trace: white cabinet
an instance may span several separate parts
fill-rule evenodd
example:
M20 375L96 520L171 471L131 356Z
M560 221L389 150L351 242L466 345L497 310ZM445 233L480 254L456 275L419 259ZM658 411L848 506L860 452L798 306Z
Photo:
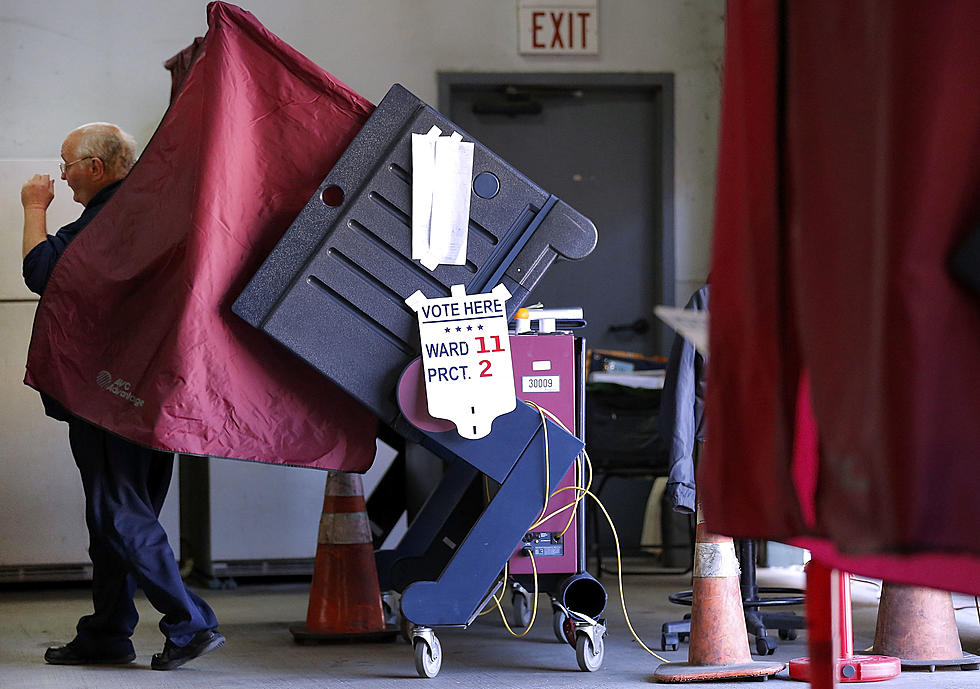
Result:
M90 564L87 553L88 538L84 520L84 498L80 478L69 449L67 424L45 417L38 392L23 384L27 351L37 302L0 302L0 470L0 581L59 580L91 578ZM176 469L161 519L178 556L179 519Z
M67 424L45 417L38 393L23 384L28 347L37 303L36 296L27 290L21 276L21 249L23 218L20 196L21 185L34 173L47 173L56 179L55 199L48 211L48 229L51 233L80 215L82 207L72 201L72 193L60 178L56 160L1 160L0 165L0 581L85 579L91 577L87 532L84 520L84 498L80 479L69 449ZM176 475L161 518L175 549L180 548L177 537L179 523Z

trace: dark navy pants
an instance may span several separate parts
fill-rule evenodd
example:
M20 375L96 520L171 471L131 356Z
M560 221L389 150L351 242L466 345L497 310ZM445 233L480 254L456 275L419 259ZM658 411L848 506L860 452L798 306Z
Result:
M82 479L86 504L86 520L90 541L89 552L93 566L93 614L81 618L77 626L77 642L95 652L110 654L129 654L133 649L130 639L138 620L138 613L133 601L134 590L139 586L153 606L164 615L158 625L166 637L178 646L186 645L196 633L217 626L216 616L206 602L185 587L166 534L158 519L173 474L173 454L156 451L134 444L77 418L69 420L70 445Z

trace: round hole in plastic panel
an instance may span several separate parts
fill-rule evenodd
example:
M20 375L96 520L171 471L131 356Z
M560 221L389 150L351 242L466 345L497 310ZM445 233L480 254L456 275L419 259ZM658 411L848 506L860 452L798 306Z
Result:
M321 194L321 198L324 204L331 207L336 207L342 204L344 199L344 193L342 189L335 185L330 185L325 187Z

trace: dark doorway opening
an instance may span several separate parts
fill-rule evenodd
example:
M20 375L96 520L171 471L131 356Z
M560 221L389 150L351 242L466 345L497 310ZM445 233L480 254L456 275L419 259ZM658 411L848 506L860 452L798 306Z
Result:
M673 334L652 313L656 304L674 304L673 74L542 73L444 73L439 74L439 109L455 123L551 193L591 218L598 228L598 244L592 255L580 262L555 264L532 293L529 302L540 301L549 307L582 306L589 325L582 333L590 348L625 350L647 355L667 355Z

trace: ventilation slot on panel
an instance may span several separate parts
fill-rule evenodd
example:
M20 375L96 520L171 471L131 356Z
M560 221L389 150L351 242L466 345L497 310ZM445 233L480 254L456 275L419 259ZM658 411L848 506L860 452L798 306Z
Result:
M424 268L421 264L400 252L366 226L351 218L347 225L352 229L362 233L367 241L382 251L390 258L400 264L407 267L415 274L421 277L434 290L433 294L427 294L431 299L436 297L433 295L449 296L449 291L446 285L434 277L431 272ZM360 266L358 270L367 274Z
M310 275L307 279L309 284L316 286L339 303L358 319L362 321L384 339L407 355L414 355L414 350L410 345L390 330L375 320L335 290L314 275Z
M377 192L370 192L369 198L394 217L406 227L411 227L410 216L399 208L389 200Z

